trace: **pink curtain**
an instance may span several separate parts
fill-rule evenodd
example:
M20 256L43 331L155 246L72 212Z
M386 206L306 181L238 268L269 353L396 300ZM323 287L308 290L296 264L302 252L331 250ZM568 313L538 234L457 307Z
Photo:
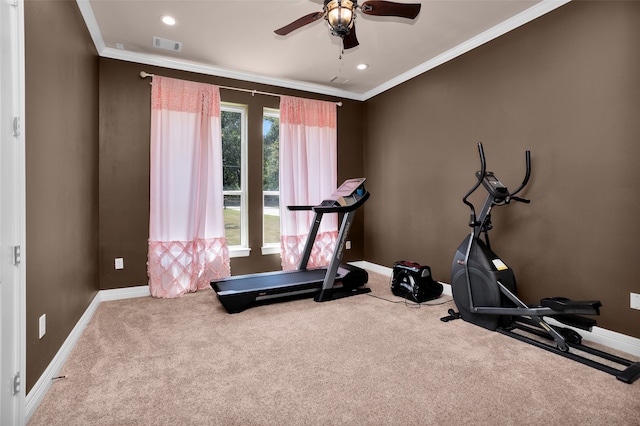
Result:
M149 285L151 296L166 298L178 297L186 293L209 287L212 279L230 276L229 254L224 232L222 170L222 152L219 90L217 86L154 76L152 87L150 169L150 218L148 264Z
M337 188L337 107L335 103L283 96L280 103L280 120L279 159L280 175L279 179L280 201L281 248L282 266L284 270L292 270L298 267L313 217L313 212L308 211L292 212L287 209L287 205L317 205ZM337 214L326 214L323 218L307 268L325 266L329 264L337 239Z

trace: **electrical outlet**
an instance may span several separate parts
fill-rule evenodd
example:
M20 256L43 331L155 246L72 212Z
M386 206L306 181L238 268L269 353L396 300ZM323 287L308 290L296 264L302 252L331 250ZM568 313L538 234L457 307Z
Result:
M46 333L46 314L43 314L39 319L39 339L43 339L42 338Z
M351 249L351 241L346 241L345 246L347 250Z
M119 270L120 269L124 269L124 263L123 258L115 258L115 269Z
M633 309L640 310L640 294L631 292L630 295L630 307Z

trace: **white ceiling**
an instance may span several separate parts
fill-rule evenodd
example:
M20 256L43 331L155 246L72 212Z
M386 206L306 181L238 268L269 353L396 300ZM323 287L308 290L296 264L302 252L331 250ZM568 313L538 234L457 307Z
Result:
M420 2L423 6L415 21L400 18L371 16L357 13L356 26L360 45L341 54L340 38L331 35L324 20L317 21L285 36L277 36L273 31L307 14L322 10L322 0L76 0L100 56L297 89L357 100L365 100L489 41L564 4L570 0L397 0L404 3ZM153 47L154 36L182 43L182 49L179 53ZM162 15L172 15L178 23L170 28L160 21ZM370 67L363 71L356 70L356 64L367 63Z

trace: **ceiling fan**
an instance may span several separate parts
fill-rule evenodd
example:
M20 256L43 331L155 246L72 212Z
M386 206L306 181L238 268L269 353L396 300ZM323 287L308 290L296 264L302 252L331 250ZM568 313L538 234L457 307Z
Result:
M284 36L297 29L323 18L327 21L332 34L341 38L343 42L343 49L349 49L359 45L356 35L355 26L355 11L359 8L363 14L367 15L384 16L392 16L410 19L415 19L419 13L422 5L418 3L406 4L380 0L372 0L366 1L359 6L357 0L352 1L348 0L324 0L323 10L306 15L281 28L274 31L276 34Z

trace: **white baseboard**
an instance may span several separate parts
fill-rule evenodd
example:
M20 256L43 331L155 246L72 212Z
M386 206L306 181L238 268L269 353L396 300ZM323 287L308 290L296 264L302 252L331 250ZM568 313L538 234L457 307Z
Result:
M387 267L366 261L356 261L348 263L352 265L364 269L383 275L389 276L390 278L392 272L392 268Z
M146 284L145 286L141 286L122 288L103 290L99 291L100 302L107 301L141 297L146 297L151 296L149 288Z
M60 349L34 386L26 396L25 405L25 423L27 423L39 405L49 389L53 378L57 376L96 310L101 302L107 301L150 296L148 286L132 287L99 291L65 341ZM577 330L586 340L603 345L612 349L619 350L640 358L640 339L595 326L591 332L586 332L582 330ZM390 277L393 269L365 261L356 261L349 264ZM444 288L443 294L451 295L451 285L442 282ZM555 323L551 318L550 323Z
M615 350L619 350L634 356L640 357L640 339L595 326L591 332L578 329L574 329L586 340L595 343L600 344ZM391 276L392 268L386 267L365 261L349 262L354 265L386 276ZM444 288L443 294L452 295L451 288L449 284L441 282ZM552 325L566 326L550 318L544 318Z
M25 424L27 423L39 405L49 389L53 379L58 376L59 372L63 366L101 302L106 301L149 296L150 294L148 286L141 286L137 287L133 287L109 290L102 290L98 292L59 350L43 373L26 396L25 401Z
M603 345L609 348L622 351L631 355L638 357L640 357L640 339L629 336L596 326L592 328L591 332L565 325L549 317L545 317L543 320L551 325L563 327L572 329L581 335L584 340Z
M76 344L89 321L93 316L100 303L100 294L98 293L94 298L59 350L43 373L27 395L25 401L25 424L27 423L41 402L51 385L52 381L58 374Z

